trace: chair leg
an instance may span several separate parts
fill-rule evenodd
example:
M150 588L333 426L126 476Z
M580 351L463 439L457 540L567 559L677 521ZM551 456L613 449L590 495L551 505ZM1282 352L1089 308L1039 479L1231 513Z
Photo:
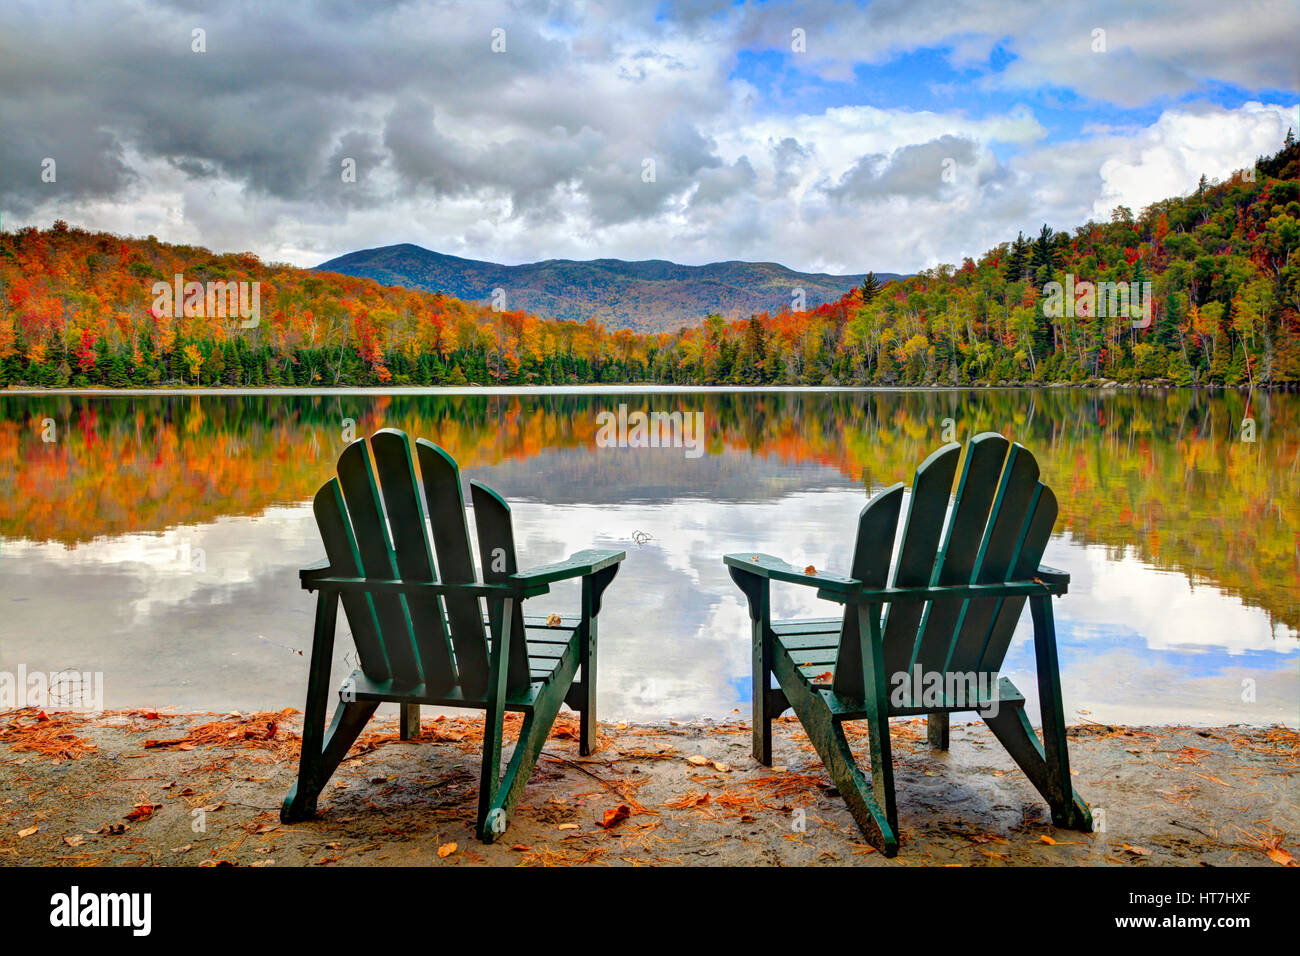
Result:
M788 703L793 709L866 840L890 858L898 853L897 819L887 721L871 720L872 778L869 782L858 766L839 722L835 720L823 698L808 686L784 653L774 657L774 669Z
M1003 705L996 716L982 715L985 722L1035 787L1049 804L1054 826L1092 833L1092 816L1087 804L1072 787L1067 759L1050 759L1029 722L1022 705L1011 707ZM1007 678L1000 681L1011 694L1018 696L1018 692ZM1062 745L1057 754L1066 754ZM1004 700L1011 695L1003 693Z
M1051 598L1037 595L1029 600L1034 629L1034 640L1041 720L1043 729L1043 752L1048 771L1048 779L1056 799L1051 801L1054 821L1058 825L1091 832L1091 814L1085 802L1074 793L1069 765L1068 747L1059 672L1059 666Z
M400 740L410 740L418 738L420 734L420 704L401 704L400 709L399 736Z
M592 585L589 578L583 581L583 618L579 649L579 661L582 677L580 695L580 729L579 752L580 756L590 756L597 744L597 640L598 636L597 619L593 613L591 593Z
M298 779L283 803L281 811L281 822L291 823L310 818L316 813L319 794L378 707L377 701L341 702L336 710L322 750L309 749L309 742L305 733Z
M773 647L771 637L763 619L752 621L752 672L753 676L752 695L752 747L754 759L764 766L772 766L772 721L776 715L773 711L771 696Z
M282 822L290 823L311 817L316 811L317 799L324 786L378 705L373 702L342 701L336 710L329 729L325 729L325 717L329 694L329 681L339 596L337 591L320 591L318 595L312 651L309 667L308 690L303 719L303 729L298 778L283 802L281 812Z
M492 843L504 833L509 825L510 819L545 744L564 698L562 689L572 678L573 671L552 678L553 685L542 693L536 701L533 712L525 715L515 747L505 771L499 781L495 779L495 767L489 767L488 744L485 740L483 779L493 778L490 784L481 790L476 832L479 839L486 844ZM499 762L499 745L496 751Z
M879 754L873 731L871 780L869 781L859 768L839 722L832 720L828 712L815 733L804 718L800 718L832 781L841 794L864 837L887 857L896 856L898 848L896 804L892 782L892 765L887 754Z
M931 746L944 751L949 750L949 714L945 712L931 713L927 715L927 734L928 742Z

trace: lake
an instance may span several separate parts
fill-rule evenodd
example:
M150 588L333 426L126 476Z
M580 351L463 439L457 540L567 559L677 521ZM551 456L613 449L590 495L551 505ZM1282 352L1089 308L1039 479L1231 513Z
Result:
M550 562L585 547L618 547L629 553L601 612L600 717L618 721L749 715L749 617L720 559L726 551L767 551L802 566L847 572L855 516L871 494L911 473L945 439L994 429L1029 447L1061 503L1061 515L1043 563L1071 572L1070 594L1055 602L1067 720L1073 722L1297 725L1300 606L1300 395L1106 389L846 390L702 390L604 387L583 389L362 392L224 392L156 394L0 393L0 672L102 672L105 706L225 711L303 707L315 597L299 589L296 571L324 555L309 505L349 438L392 426L439 443L460 462L464 477L484 480L512 502L521 566ZM628 410L699 413L703 431L696 448L600 447L600 414ZM1030 698L1035 713L1031 629L1026 612L1003 669ZM775 616L833 615L837 608L794 586L774 588ZM529 614L575 610L578 588L570 583L527 603ZM340 681L356 660L349 638L341 632L335 665Z

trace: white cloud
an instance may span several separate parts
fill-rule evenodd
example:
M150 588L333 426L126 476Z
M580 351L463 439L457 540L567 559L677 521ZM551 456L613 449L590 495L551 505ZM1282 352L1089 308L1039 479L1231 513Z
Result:
M462 256L512 262L558 257L670 258L692 264L734 258L780 261L795 268L831 272L909 271L975 254L1041 222L1068 229L1121 203L1135 208L1191 188L1201 173L1219 177L1278 147L1295 105L1169 106L1147 127L1118 130L1101 125L1107 108L1077 106L1078 98L1147 104L1232 83L1263 90L1296 86L1287 27L1297 19L1295 4L1156 6L1138 13L1114 3L1067 11L1006 0L998 4L734 5L704 2L651 18L645 4L406 6L374 11L338 6L289 34L274 7L210 14L210 53L197 56L149 28L153 20L130 4L89 7L55 31L35 7L0 10L0 32L26 41L17 55L0 59L0 126L6 129L0 187L7 227L66 219L89 227L256 253L303 266L358 248L408 241ZM769 94L759 80L734 76L742 51L787 53L791 28L806 29L809 53L781 61L792 81L814 74L848 76L853 64L890 62L914 50L938 50L978 74L973 83L1009 95L1003 109L972 118L957 95L945 111L856 105L799 111L800 91ZM1014 99L1025 89L1074 101L1082 119L1078 139L1053 143L1031 108ZM39 158L53 153L60 161L59 185L39 183ZM358 159L358 183L343 185L337 167L343 155ZM507 28L508 53L488 52L489 29ZM953 182L939 179L948 143L954 143ZM1090 50L1092 28L1107 29L1107 53ZM1012 56L1004 71L987 64L995 45ZM640 178L646 158L657 161L653 184Z

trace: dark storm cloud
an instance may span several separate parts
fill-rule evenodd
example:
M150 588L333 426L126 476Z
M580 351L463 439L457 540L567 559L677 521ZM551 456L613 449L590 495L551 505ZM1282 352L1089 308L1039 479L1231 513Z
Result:
M563 46L540 36L526 19L513 18L509 6L319 4L307 10L290 3L211 9L202 3L73 5L60 17L38 7L0 11L0 128L4 128L0 190L9 202L26 206L47 196L40 179L40 159L54 156L64 197L115 197L132 181L123 155L127 143L144 158L166 160L194 178L209 175L240 182L257 194L280 199L313 199L327 204L347 192L321 186L339 181L330 166L353 151L372 168L380 164L379 142L361 130L375 123L375 107L421 96L463 117L512 111L510 89L530 77L541 81L563 61ZM491 30L504 29L508 54L490 53ZM205 52L194 51L194 29L203 29ZM527 180L519 185L521 196L534 187ZM473 187L476 178L470 174L459 187Z
M783 99L746 71L742 52L772 56L791 80L845 80L851 94L855 64L887 62L917 50L944 50L956 64L983 66L996 43L1016 54L1004 70L984 70L976 84L986 89L1066 89L1115 102L1192 94L1209 83L1235 83L1244 89L1290 89L1295 75L1289 48L1294 1L1258 0L1258 18L1243 17L1219 0L1195 0L1191 14L1158 2L1150 15L1118 0L1102 0L1086 15L1020 0L881 0L872 4L637 0L414 0L392 3L280 0L217 5L201 0L34 0L0 4L0 205L7 225L65 217L89 226L232 248L255 248L273 258L309 265L359 246L415 240L474 256L522 261L559 255L663 256L667 249L696 261L733 257L742 249L772 259L771 236L792 266L855 271L863 254L888 257L898 236L877 230L872 206L897 200L916 203L907 218L926 257L971 248L1019 227L1027 190L1050 181L1062 221L1139 184L1150 193L1167 171L1128 169L1168 154L1086 134L1073 152L1040 160L1022 151L1044 133L1032 116L918 112L907 101L882 109L852 104L827 110L816 92ZM1176 156L1198 172L1262 150L1241 133L1226 157ZM1199 142L1172 119L1152 133L1156 144ZM1088 47L1089 31L1099 23L1111 29L1104 69ZM976 213L955 225L933 200L959 199ZM1242 109L1224 119L1236 130L1278 120ZM1012 145L1005 167L991 155L994 140ZM807 53L791 52L791 30L806 32ZM46 157L57 162L57 183L41 182ZM944 183L942 160L952 158L959 182ZM205 53L193 52L193 30L204 29ZM356 182L341 177L345 161L355 161ZM1102 182L1098 171L1106 161L1118 179ZM506 51L490 49L499 29Z

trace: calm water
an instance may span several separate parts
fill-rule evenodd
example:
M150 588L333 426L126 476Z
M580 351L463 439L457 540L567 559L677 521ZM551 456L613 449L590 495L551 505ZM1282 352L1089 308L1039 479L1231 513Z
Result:
M460 461L464 475L486 481L512 501L522 565L545 563L587 546L625 548L629 558L604 600L600 674L602 719L726 716L749 705L748 615L719 558L724 552L765 550L820 569L847 570L854 518L869 494L910 474L941 441L947 418L960 438L994 429L1030 447L1063 508L1044 562L1072 572L1071 593L1056 604L1067 717L1108 722L1297 723L1300 604L1300 397L1050 390L904 391L473 391L456 394L0 395L0 671L103 671L105 705L215 710L302 707L314 598L298 588L296 570L323 555L308 501L328 475L351 427L359 436L388 425L439 442ZM704 412L704 443L696 458L677 448L597 448L597 412L628 408ZM1027 612L1003 670L1033 698L1033 661ZM791 585L773 593L777 616L834 615L836 608ZM576 608L575 585L530 601L534 614ZM340 678L355 658L342 630L336 664ZM1255 442L1240 440L1245 417L1255 420Z

